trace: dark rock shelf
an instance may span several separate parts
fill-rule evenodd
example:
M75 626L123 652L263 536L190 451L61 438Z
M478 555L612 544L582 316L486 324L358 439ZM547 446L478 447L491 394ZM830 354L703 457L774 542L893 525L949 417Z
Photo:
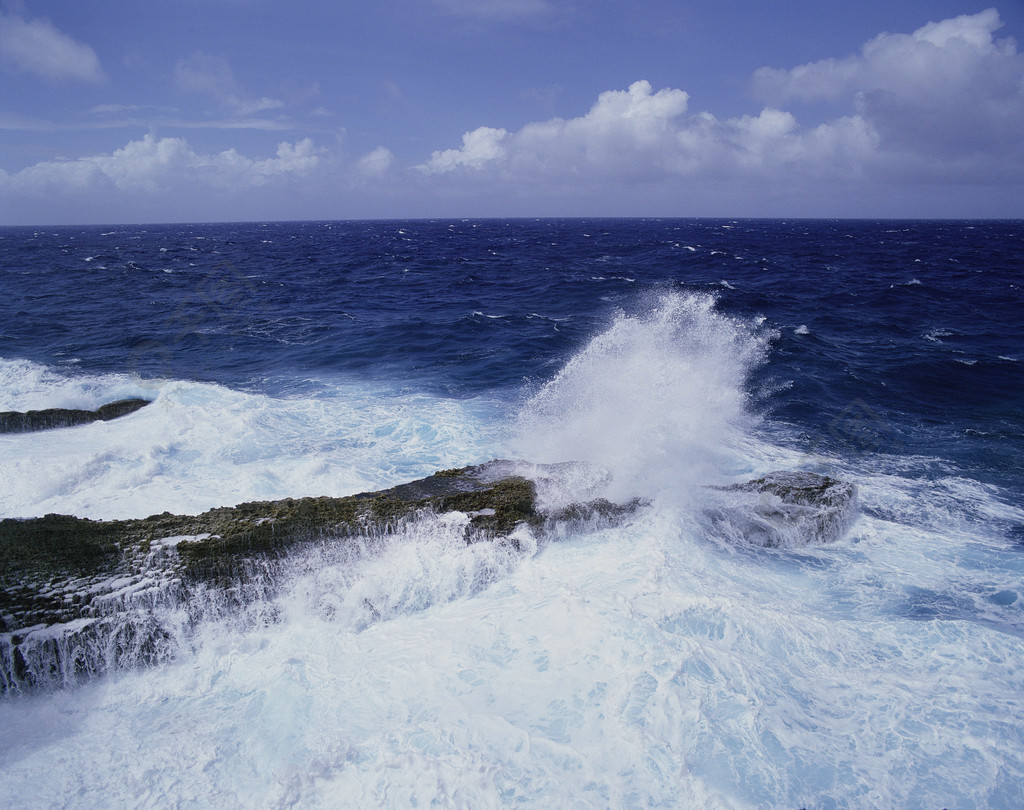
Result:
M541 508L537 485L565 492L563 477L572 478L574 465L536 465L512 461L495 461L442 472L385 490L342 497L311 497L243 503L194 515L157 514L143 519L100 521L54 514L36 518L0 520L0 694L70 685L115 669L173 660L193 625L269 602L279 589L279 569L303 549L317 546L344 551L363 542L391 536L417 519L460 512L465 543L502 543L510 553L528 553L538 539L563 537L583 527L614 526L645 505L639 498L620 505L601 499ZM769 547L835 542L855 517L855 489L852 484L808 472L776 472L745 483L707 489L715 502L704 505L710 532L727 540ZM531 541L526 550L519 549L526 528Z
M856 487L851 483L815 473L804 471L777 471L747 482L713 488L734 495L725 503L709 508L706 512L720 535L736 538L753 545L767 547L792 547L833 543L843 536L856 516Z
M0 520L0 692L71 683L117 666L156 662L174 656L158 617L161 607L179 606L197 591L219 590L241 604L254 571L266 573L268 565L305 545L316 543L344 543L348 538L390 534L401 524L424 514L465 513L469 517L464 534L466 542L499 542L518 548L515 530L523 524L539 534L552 523L613 522L636 510L639 500L622 506L600 500L547 516L538 511L535 482L519 474L520 469L539 470L535 466L495 460L485 464L438 472L427 478L379 491L338 498L314 497L245 503L211 510L194 516L165 513L142 519L102 521L52 514L37 518Z
M94 410L87 410L56 408L22 412L14 411L0 412L0 434L31 432L78 426L98 421L109 421L132 413L149 404L150 400L131 398L106 404Z

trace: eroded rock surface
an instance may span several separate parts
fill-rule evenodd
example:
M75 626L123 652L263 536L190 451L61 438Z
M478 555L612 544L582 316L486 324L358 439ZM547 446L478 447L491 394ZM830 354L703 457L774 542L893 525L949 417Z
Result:
M511 554L532 553L538 538L552 538L622 522L646 503L638 498L618 505L599 497L608 474L577 464L539 465L516 461L492 461L484 464L441 471L431 476L384 490L343 497L312 497L243 503L194 515L161 514L134 520L100 521L53 514L38 518L0 520L0 693L71 684L118 667L153 664L173 658L198 622L270 603L279 588L281 568L304 549L346 550L373 544L375 538L395 538L420 518L458 514L457 524L466 543L499 543ZM856 515L856 490L852 484L809 472L775 472L747 482L709 489L704 515L714 533L728 540L769 547L830 543L840 538Z

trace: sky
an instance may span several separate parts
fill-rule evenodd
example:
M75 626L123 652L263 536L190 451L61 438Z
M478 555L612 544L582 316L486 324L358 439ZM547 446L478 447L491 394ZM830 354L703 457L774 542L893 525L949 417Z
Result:
M0 225L479 217L715 217L1022 218L1024 205L1024 0L1000 0L996 7L959 0L675 0L169 0L0 0Z

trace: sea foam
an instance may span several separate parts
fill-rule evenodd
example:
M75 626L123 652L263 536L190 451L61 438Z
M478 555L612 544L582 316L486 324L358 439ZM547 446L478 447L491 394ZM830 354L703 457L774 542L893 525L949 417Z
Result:
M394 393L364 382L340 380L318 381L312 392L278 396L237 390L216 384L179 380L144 380L128 375L75 375L22 361L6 362L0 370L14 381L5 399L13 411L50 407L93 407L125 396L140 396L154 400L146 409L114 421L43 432L0 436L0 478L7 483L0 493L0 516L31 517L53 512L100 519L143 517L164 511L192 513L245 501L311 495L337 496L386 487L442 469L486 460L496 452L492 404L482 399L453 400L421 393Z
M772 334L755 323L732 318L717 312L713 296L688 293L667 293L650 301L634 313L620 313L527 402L517 422L515 446L523 457L542 462L583 461L608 470L612 477L608 493L614 500L635 496L686 497L696 485L719 479L730 464L731 451L754 423L747 392L748 375L763 360Z

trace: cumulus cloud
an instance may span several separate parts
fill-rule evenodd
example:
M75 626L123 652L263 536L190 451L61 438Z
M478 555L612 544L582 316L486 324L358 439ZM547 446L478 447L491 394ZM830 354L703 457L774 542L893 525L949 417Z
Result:
M765 173L782 167L800 167L811 171L830 170L837 160L843 162L872 148L876 136L867 127L848 120L828 128L803 133L790 113L767 107L757 115L721 120L707 112L688 114L689 95L680 89L662 89L655 92L648 81L636 81L626 90L605 91L585 116L530 123L515 133L483 126L463 136L461 148L434 152L429 160L418 168L426 174L490 172L510 177L536 176L623 180L638 182L677 176Z
M806 64L791 69L761 68L753 77L754 90L771 103L780 104L789 101L848 100L854 111L880 134L882 148L910 152L921 158L961 159L1010 149L1020 155L1019 147L1024 140L1024 59L1013 38L997 39L995 33L1003 24L996 9L930 23L909 34L883 33L865 44L858 55Z
M799 182L872 177L887 182L894 174L924 182L989 182L1024 179L1024 59L1013 40L993 36L1003 23L993 9L925 25L911 34L882 34L866 43L858 56L826 60L785 70L764 68L756 72L753 83L768 103L759 113L723 119L705 111L691 112L689 95L681 89L654 89L646 80L601 94L585 116L528 123L517 131L482 127L464 134L461 147L436 151L419 168L423 174L538 183L550 179L562 182L672 183L682 179L729 179L747 183ZM791 101L833 101L831 119L803 122L784 106Z
M463 167L479 169L490 163L503 159L508 152L502 144L509 134L505 129L497 129L484 126L463 135L461 148L433 152L429 161L420 167L426 174L439 174Z
M928 24L909 34L881 34L855 55L781 70L764 68L752 77L765 105L745 115L724 118L699 108L683 88L656 88L644 80L601 93L588 111L574 117L557 117L513 127L479 126L463 134L459 144L440 147L412 169L403 169L390 149L379 147L347 162L305 139L281 143L272 157L252 158L233 149L199 153L182 138L144 137L110 153L73 160L49 160L0 178L0 200L21 212L20 200L50 201L62 195L82 201L109 191L111 200L229 199L221 216L236 217L249 201L266 201L268 212L302 197L315 217L331 216L342 210L358 215L447 215L486 211L488 215L681 213L700 215L980 215L1018 215L1024 174L1024 59L1013 40L996 38L1002 20L993 10ZM238 86L225 59L198 54L177 67L180 88L214 97L228 112L199 126L256 126L242 111L273 108L281 102L248 96ZM919 203L924 185L936 206L906 209L899 200ZM31 121L0 116L0 128L33 126Z
M240 88L226 59L221 56L198 52L186 59L179 60L175 68L175 78L178 88L184 91L210 96L222 107L238 115L251 115L255 113L283 107L284 103L279 100L266 97L257 97L247 94Z
M396 164L396 159L392 152L385 147L380 146L358 159L357 166L359 173L365 177L380 177L390 172Z
M256 161L232 149L212 154L196 153L184 139L174 137L160 138L148 135L109 154L85 157L74 160L51 160L42 162L0 179L0 187L12 192L27 192L35 194L114 190L124 192L162 192L185 186L203 188L241 189L263 186L280 178L293 178L307 176L316 169L325 156L308 137L295 143L281 142L274 157Z
M75 80L89 82L101 82L105 77L97 55L91 47L74 39L56 28L48 19L28 19L0 11L0 60L15 70L35 75L48 80Z
M678 135L682 118L687 109L689 95L680 89L663 89L655 92L648 81L636 81L625 91L614 90L601 93L593 107L584 116L567 120L557 119L529 124L516 134L514 163L521 169L532 168L555 172L614 174L638 177L671 169L679 157Z
M996 9L989 9L974 15L967 15L928 24L908 35L883 33L866 43L859 54L841 59L828 59L787 69L764 67L756 71L753 79L755 91L771 103L782 103L791 99L804 100L833 99L858 93L880 90L932 97L949 89L951 83L956 87L975 83L986 74L990 79L1006 73L1005 65L1014 61L1017 46L1012 39L995 40L993 35L1003 24Z

